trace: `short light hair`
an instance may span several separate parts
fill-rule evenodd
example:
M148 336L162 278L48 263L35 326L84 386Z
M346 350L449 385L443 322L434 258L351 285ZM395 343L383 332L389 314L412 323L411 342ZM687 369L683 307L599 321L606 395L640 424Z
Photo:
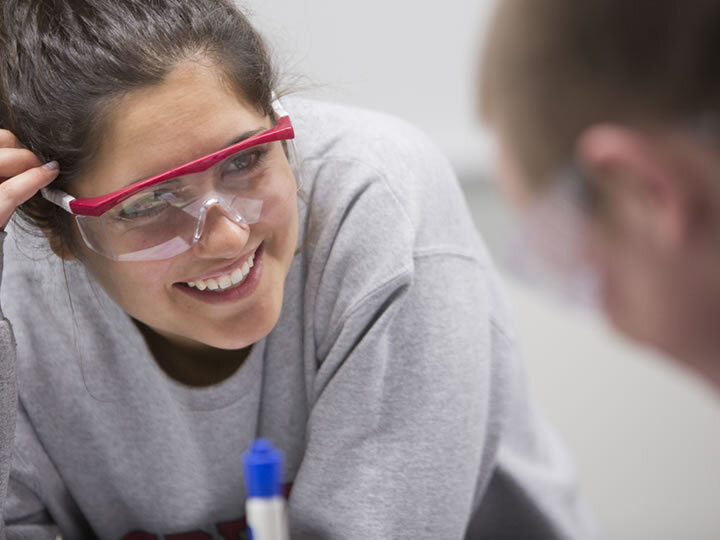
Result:
M591 124L606 122L652 126L691 122L701 116L720 113L720 0L500 0L486 49L481 76L481 107L487 120L503 131L523 171L537 183L573 158L576 139Z

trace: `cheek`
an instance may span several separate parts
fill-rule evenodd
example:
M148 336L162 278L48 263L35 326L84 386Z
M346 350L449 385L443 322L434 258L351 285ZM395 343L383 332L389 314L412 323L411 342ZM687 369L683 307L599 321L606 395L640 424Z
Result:
M607 230L596 223L591 222L586 224L583 245L585 258L589 266L599 279L600 291L602 297L607 301L613 296L621 281L623 260L623 251L618 244L614 242Z
M75 256L85 267L111 298L124 310L132 316L141 320L145 320L144 314L164 309L167 304L164 299L167 295L165 287L165 281L170 274L172 259L162 261L124 263L108 259L92 251L83 241L78 230L74 227Z
M106 259L97 255L86 257L84 263L93 276L113 300L132 316L143 319L142 314L160 308L166 304L165 299L167 295L165 285L172 260L166 261L123 263Z
M269 234L274 238L278 251L274 254L285 262L293 256L296 247L299 223L297 195L292 191L282 202L279 206L276 218L272 224L268 224Z
M652 294L653 285L648 279L648 270L638 249L611 233L596 228L589 236L588 244L588 261L594 269L599 280L599 298L606 314L615 327L630 337L636 338L645 333L644 327L650 322L653 303Z

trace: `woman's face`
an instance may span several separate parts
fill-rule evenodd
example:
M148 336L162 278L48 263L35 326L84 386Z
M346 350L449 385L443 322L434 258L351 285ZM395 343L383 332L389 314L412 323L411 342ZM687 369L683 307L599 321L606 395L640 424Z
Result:
M128 314L174 342L191 347L210 346L225 349L238 349L251 345L266 336L277 323L282 305L284 285L296 247L298 231L296 183L281 142L267 145L268 159L262 166L274 169L267 173L287 181L278 182L284 192L275 194L273 218L250 225L238 225L226 216L218 206L210 208L200 240L187 251L170 259L157 261L123 262L108 259L90 250L80 239L78 256L108 293ZM99 152L88 170L72 184L69 191L76 197L92 197L116 191L134 181L155 175L221 149L245 134L270 129L272 121L231 91L214 68L189 62L179 66L159 85L133 91L112 108ZM213 279L222 286L238 280L245 264L246 277L238 284L222 290L209 290ZM209 172L196 175L199 182L210 182ZM188 283L203 283L209 288L190 287Z

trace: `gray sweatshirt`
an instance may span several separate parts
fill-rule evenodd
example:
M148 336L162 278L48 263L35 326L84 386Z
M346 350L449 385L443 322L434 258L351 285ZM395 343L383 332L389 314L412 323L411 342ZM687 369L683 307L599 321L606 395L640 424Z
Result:
M109 297L79 262L62 262L41 242L12 227L5 242L1 299L5 319L0 324L0 497L4 497L4 535L10 539L98 538L118 540L244 538L244 493L241 456L255 436L268 437L285 452L292 539L456 539L467 538L552 539L588 537L578 504L572 468L563 449L534 412L528 400L521 360L497 279L450 166L427 139L411 126L385 115L296 99L285 103L295 125L304 203L300 202L301 248L289 271L280 321L230 378L212 387L190 388L173 381L158 367L133 321Z

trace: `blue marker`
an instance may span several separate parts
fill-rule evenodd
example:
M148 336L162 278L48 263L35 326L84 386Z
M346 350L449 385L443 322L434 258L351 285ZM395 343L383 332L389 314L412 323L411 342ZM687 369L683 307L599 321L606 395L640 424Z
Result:
M283 453L274 447L268 439L256 439L243 457L246 490L247 494L246 507L246 518L252 540L289 540L289 533L286 503L282 488L283 480Z

